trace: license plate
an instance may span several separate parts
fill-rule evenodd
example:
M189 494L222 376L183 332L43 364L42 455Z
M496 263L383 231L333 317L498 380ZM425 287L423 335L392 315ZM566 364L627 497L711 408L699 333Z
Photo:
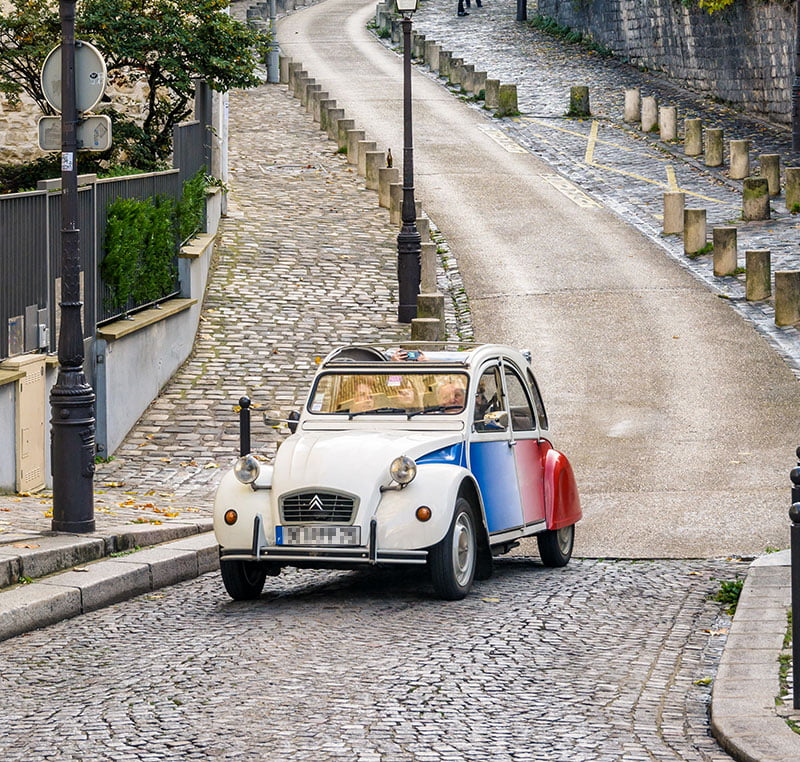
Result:
M276 545L351 546L360 546L360 526L276 526Z

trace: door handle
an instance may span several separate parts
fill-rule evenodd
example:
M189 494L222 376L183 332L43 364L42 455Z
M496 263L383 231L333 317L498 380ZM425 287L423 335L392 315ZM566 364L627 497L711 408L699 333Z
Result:
M509 447L513 447L516 446L517 442L517 440L509 440L508 445Z

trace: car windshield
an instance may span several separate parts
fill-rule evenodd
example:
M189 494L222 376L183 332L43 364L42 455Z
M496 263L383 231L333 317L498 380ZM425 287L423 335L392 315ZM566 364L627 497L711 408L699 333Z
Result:
M349 414L350 418L364 414L404 414L410 416L431 413L458 414L464 410L467 383L468 379L465 373L427 372L416 372L400 373L326 373L319 377L310 397L308 411L315 414Z

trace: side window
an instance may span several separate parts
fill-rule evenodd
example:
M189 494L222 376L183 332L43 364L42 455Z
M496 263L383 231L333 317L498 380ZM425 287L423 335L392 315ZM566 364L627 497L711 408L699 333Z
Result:
M533 400L539 421L540 428L545 430L549 428L547 416L539 389L534 377L530 370L527 371L529 384L533 395Z
M506 387L508 396L510 414L512 430L519 432L535 430L535 418L522 381L510 368L506 367L505 372Z
M474 419L476 431L503 431L507 429L507 416L500 414L504 409L502 390L499 380L497 366L484 370L479 381L475 398Z

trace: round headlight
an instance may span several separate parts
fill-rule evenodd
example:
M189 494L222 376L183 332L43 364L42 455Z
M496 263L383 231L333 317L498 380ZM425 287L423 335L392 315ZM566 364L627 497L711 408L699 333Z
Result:
M234 466L234 475L239 481L245 484L249 484L253 482L257 479L260 472L260 467L259 463L253 455L249 454L238 459Z
M408 484L415 478L417 471L417 466L413 459L406 456L400 456L391 463L390 470L390 474L393 480L402 485Z

